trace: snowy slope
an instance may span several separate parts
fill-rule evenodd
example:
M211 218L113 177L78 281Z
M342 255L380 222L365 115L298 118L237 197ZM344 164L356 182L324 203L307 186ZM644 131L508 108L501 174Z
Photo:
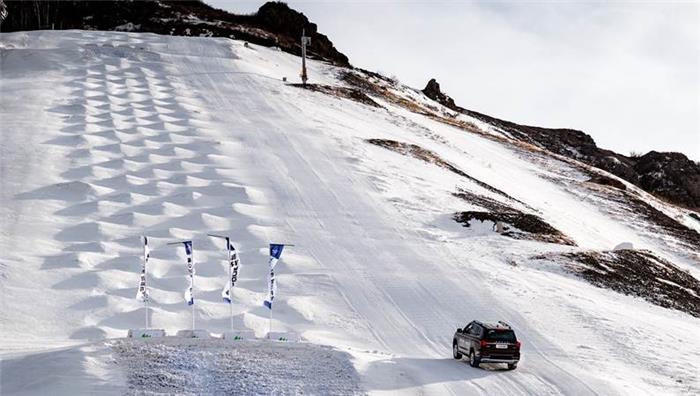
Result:
M234 291L235 326L253 329L260 336L267 331L267 311L261 305L266 287L266 245L269 241L292 243L278 267L279 294L274 313L274 329L298 331L311 343L327 344L350 353L366 390L377 393L496 394L636 394L700 392L700 345L700 319L592 285L531 257L538 254L581 249L607 250L626 240L668 259L698 277L698 255L655 233L641 220L625 214L602 194L592 193L578 167L551 157L530 155L489 136L499 132L470 133L374 97L383 109L284 84L281 77L297 80L299 58L275 50L226 39L170 37L147 34L67 31L3 34L0 107L2 126L1 234L2 338L0 349L16 371L17 361L35 350L124 336L128 328L143 326L144 308L134 299L140 266L140 235L149 235L152 246L151 265L152 325L172 332L190 326L190 312L181 295L187 285L183 252L165 243L192 237L197 265L196 310L199 325L216 333L227 330L229 310L219 295L226 276L222 246L205 236L208 231L231 235L241 251L241 278ZM389 139L423 146L473 176L521 201L579 245L574 247L519 240L465 229L450 218L453 212L474 208L451 194L459 188L500 199L473 182L437 166L366 143L369 138ZM477 370L450 359L453 330L474 319L509 321L523 342L523 360L516 371ZM310 61L310 77L317 83L343 86L334 67ZM675 217L684 213L644 195L650 203ZM16 377L2 373L2 386L16 386ZM117 388L123 379L115 375L103 381ZM86 368L99 371L101 353Z

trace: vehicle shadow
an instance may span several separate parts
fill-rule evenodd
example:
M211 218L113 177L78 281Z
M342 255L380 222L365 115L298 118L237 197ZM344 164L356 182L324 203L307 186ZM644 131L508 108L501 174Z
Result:
M451 358L391 358L371 362L363 372L365 379L365 386L368 391L396 391L408 388L439 384L447 384L456 382L476 380L488 376L506 374L510 372L499 365L483 364L480 369L471 367L466 360L457 361Z

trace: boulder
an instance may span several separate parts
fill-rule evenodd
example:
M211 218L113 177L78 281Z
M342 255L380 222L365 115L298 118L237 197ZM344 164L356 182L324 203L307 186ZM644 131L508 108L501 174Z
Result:
M452 98L441 92L440 84L433 78L429 80L426 86L422 91L427 97L453 110L457 110L459 109Z
M613 250L614 251L626 250L630 250L634 249L633 244L629 242L622 242L614 247Z

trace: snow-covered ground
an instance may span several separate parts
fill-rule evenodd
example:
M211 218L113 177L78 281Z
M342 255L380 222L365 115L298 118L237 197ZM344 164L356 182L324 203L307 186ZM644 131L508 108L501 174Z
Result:
M342 395L362 394L358 376L347 353L308 343L287 343L263 340L257 341L230 341L219 339L186 339L167 337L155 339L120 339L97 342L77 348L63 349L9 359L3 363L3 394L102 394L167 395L171 394L186 395L285 395L289 394Z
M190 327L192 313L181 297L187 285L184 252L165 243L193 238L197 270L195 295L198 326L219 334L229 327L229 307L221 302L220 291L226 277L223 247L205 233L229 234L241 251L242 271L234 292L234 326L254 330L259 337L267 331L268 311L262 306L266 285L268 241L291 243L278 267L279 290L274 313L273 329L298 331L310 343L329 345L350 355L363 389L372 393L487 394L687 394L700 392L700 319L594 286L532 256L537 254L582 249L607 250L624 241L651 250L697 276L700 269L696 256L667 236L656 235L639 219L619 211L615 203L590 192L585 175L564 162L530 155L489 137L470 133L374 98L386 108L377 108L284 84L281 79L297 80L300 59L279 51L227 39L170 37L149 34L73 31L2 34L0 93L1 146L0 233L1 339L3 394L22 389L28 378L40 377L30 390L74 394L86 389L127 390L128 370L114 370L114 352L105 342L85 342L124 336L128 328L143 327L144 307L134 299L140 267L140 235L148 235L152 249L150 266L151 324L170 333ZM369 138L391 139L427 148L466 173L518 199L578 244L574 247L520 240L465 229L451 219L452 213L474 207L451 194L460 188L488 196L481 186L446 169L366 143ZM478 370L451 359L452 333L473 319L511 322L523 345L523 360L516 371ZM312 82L339 86L336 68L310 61ZM642 194L648 201L677 217L683 213ZM65 371L45 362L56 357L72 362Z

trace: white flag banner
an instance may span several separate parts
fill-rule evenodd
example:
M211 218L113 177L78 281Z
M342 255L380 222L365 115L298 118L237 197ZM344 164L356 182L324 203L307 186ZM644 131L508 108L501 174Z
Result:
M141 273L140 278L140 282L136 297L139 301L146 302L149 300L149 295L147 287L146 277L147 265L149 258L150 254L150 250L148 245L148 241L146 236L143 237L144 247L144 254Z
M277 288L275 277L274 269L281 256L284 246L283 244L270 244L269 272L268 277L268 295L264 302L264 304L268 309L272 309L272 304L276 294Z
M222 297L225 302L231 304L232 300L231 292L237 280L239 269L240 262L237 251L232 243L230 242L229 238L226 238L228 254L229 266L229 272L230 278L225 285L222 291Z
M192 241L186 241L182 243L184 244L187 257L187 265L189 280L189 286L186 290L184 294L185 299L189 306L194 304L194 297L193 293L194 281L195 269L193 259L193 254Z

